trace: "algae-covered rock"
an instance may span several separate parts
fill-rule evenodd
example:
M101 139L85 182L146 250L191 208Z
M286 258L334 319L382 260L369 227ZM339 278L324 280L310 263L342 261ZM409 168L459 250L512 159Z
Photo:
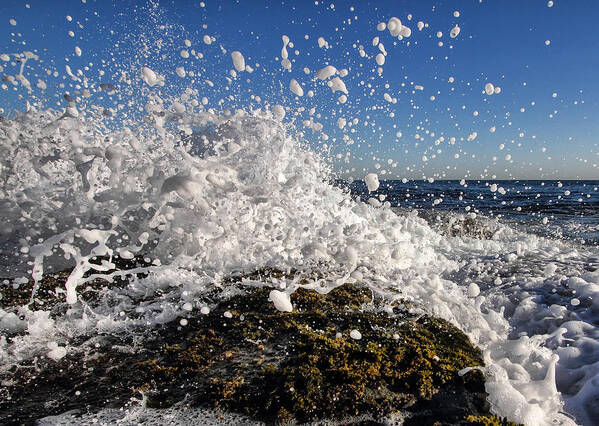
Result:
M370 290L346 283L325 295L302 289L297 290L291 297L293 312L280 312L267 300L271 288L245 288L236 280L230 280L230 285L238 285L245 292L221 302L207 315L188 315L186 327L174 322L152 330L142 342L136 340L136 351L115 353L107 348L126 347L131 343L112 335L111 341L84 358L69 355L58 363L41 361L36 365L41 371L13 376L4 391L0 411L5 413L4 422L22 422L76 408L83 411L92 411L102 407L122 405L142 391L149 407L164 408L176 403L192 406L211 406L216 409L241 413L270 424L313 422L325 419L367 418L377 420L394 416L409 424L481 424L489 413L482 373L475 370L461 377L456 373L465 367L483 365L481 354L458 329L445 321L427 316L414 318L396 308L393 313L383 310L381 301L373 300ZM52 404L39 402L52 394ZM31 401L34 390L36 402Z
M468 415L467 420L469 425L480 426L516 426L516 423L511 422L505 419L494 416L480 416Z
M37 283L32 279L22 284L16 284L9 279L0 279L0 308L8 308L28 305L33 310L51 310L66 301L66 294L65 285L72 269L44 275L41 280ZM126 273L123 277L117 276L110 282L100 278L93 279L77 289L79 298L87 303L93 303L101 292L110 288L122 287L130 283ZM114 257L110 260L114 262L115 268L104 271L106 275L116 271L126 271L149 265L140 255L131 260L118 257ZM107 257L95 257L90 263L100 264ZM84 274L86 278L97 271L92 269ZM138 273L133 275L140 277L145 274Z
M159 406L172 402L172 393L160 391L167 384L185 384L195 391L187 395L187 401L211 404L215 407L243 413L270 423L291 421L306 422L329 418L344 418L367 415L374 419L396 414L409 415L412 408L421 401L430 401L441 391L463 387L474 377L473 393L484 394L482 377L477 373L470 374L466 381L456 374L464 367L484 364L479 350L472 346L465 335L447 322L426 316L412 320L401 314L390 315L381 311L368 290L346 284L325 295L300 289L291 296L295 311L283 314L267 303L268 289L257 289L222 303L207 316L189 322L187 340L176 345L166 347L161 358L139 364L154 392L149 394L149 404ZM458 422L471 412L485 410L484 395L477 403L460 394L459 409L452 415ZM359 340L350 337L352 329L362 334ZM224 317L225 312L231 313L231 318Z

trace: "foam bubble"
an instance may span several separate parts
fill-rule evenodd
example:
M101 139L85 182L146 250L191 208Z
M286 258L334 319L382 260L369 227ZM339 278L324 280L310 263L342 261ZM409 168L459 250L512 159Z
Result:
M331 77L337 73L337 69L333 66L329 65L325 67L320 69L316 71L315 77L321 80L325 80Z
M290 90L296 95L301 97L302 95L303 97L304 93L303 89L299 83L295 79L291 79L289 86Z
M452 38L456 38L459 34L461 30L461 28L457 25L455 25L450 31L450 37Z
M467 294L468 292L468 297L473 298L477 297L480 293L480 289L478 285L475 283L471 283L468 287Z
M276 290L272 290L269 295L269 298L273 303L276 309L282 312L291 312L294 310L289 297L289 294Z
M331 89L334 94L336 91L340 91L347 95L348 91L345 84L341 78L337 77L335 77L327 82L327 84Z
M232 60L236 71L240 72L244 71L246 67L245 62L245 60L241 52L237 51L233 51L231 54Z
M272 109L273 114L278 121L282 121L285 116L285 110L283 106L279 105L275 105Z
M47 357L57 362L59 361L66 356L67 352L66 348L57 345L56 342L52 342L52 343L48 345L50 350L47 354Z
M355 340L360 340L362 339L362 335L360 331L353 329L355 330L351 330L350 335L351 338Z
M365 176L364 180L367 186L369 191L372 192L377 190L380 184L379 182L378 175L374 173L370 173Z
M143 81L147 84L152 87L156 85L163 86L164 84L164 77L159 75L149 68L147 67L142 67L141 74Z
M401 22L399 18L395 17L391 17L387 23L387 28L390 34L395 37L399 36L401 33L402 27L403 27Z

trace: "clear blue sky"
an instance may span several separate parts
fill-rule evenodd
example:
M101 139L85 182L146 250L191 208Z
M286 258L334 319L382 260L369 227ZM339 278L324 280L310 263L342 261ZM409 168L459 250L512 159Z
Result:
M0 90L0 106L9 115L34 96L52 107L65 107L64 93L75 94L77 84L65 73L65 65L82 72L91 84L108 83L118 85L121 77L137 79L140 66L148 66L166 76L165 92L176 95L191 87L209 100L208 106L243 107L279 103L296 109L287 111L300 128L315 107L313 120L324 125L321 133L305 128L305 136L316 149L329 152L340 175L361 178L367 172L385 170L387 178L463 178L599 178L599 85L597 73L599 69L598 0L556 0L550 8L546 0L504 1L316 1L162 1L158 2L90 0L85 1L4 0L0 6L1 25L0 52L10 54L31 50L41 57L39 61L28 60L25 75L35 86L31 95L22 86L4 82L7 90ZM328 64L349 71L343 79L348 89L347 104L336 102L341 92L332 93L324 82L314 80L314 72ZM412 30L412 36L400 41L375 27L395 15ZM242 72L230 85L225 78L232 67L230 51L240 50L255 72ZM138 95L137 90L122 90L117 100L101 92L90 100L105 106L114 106ZM288 49L293 68L290 73L280 65L283 34L289 36L295 47ZM379 50L372 42L377 35L388 51L381 75L374 59ZM293 77L315 96L298 98L287 88ZM16 75L20 64L0 61L3 75ZM337 118L360 120L353 128L338 129ZM490 96L483 93L487 81L501 87L502 93ZM197 73L194 77L178 78L175 68L182 66ZM201 52L203 57L182 58L180 50ZM456 39L449 38L449 30L457 24L462 30ZM44 92L35 87L38 77L49 86ZM325 37L330 49L319 48L317 38ZM209 46L202 41L205 34L216 38ZM398 103L388 103L383 97L386 92ZM418 20L429 25L418 32ZM359 56L359 46L363 45L366 57ZM83 50L80 57L75 54L75 45ZM474 131L478 135L473 141L466 140ZM346 145L344 135L355 143ZM425 87L415 92L414 85Z

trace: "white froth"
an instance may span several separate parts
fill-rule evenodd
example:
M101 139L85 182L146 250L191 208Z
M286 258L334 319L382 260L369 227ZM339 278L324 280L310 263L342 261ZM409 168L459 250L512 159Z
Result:
M152 87L156 85L163 86L164 84L164 77L163 77L156 73L154 71L147 67L142 67L141 74L141 76L145 83Z
M299 83L295 79L291 79L289 86L290 90L296 95L301 97L302 95L303 97L304 93L303 89Z
M272 301L276 309L282 312L293 312L293 307L290 300L289 294L276 290L272 290L269 294L269 300Z
M376 191L379 187L380 183L379 182L378 175L374 173L370 173L365 176L364 180L367 186L369 192L371 192Z
M239 72L245 71L246 66L244 57L243 56L240 51L233 51L231 54L232 60L236 71Z
M111 134L82 140L88 129L83 118L57 120L54 113L27 113L18 122L0 122L3 134L10 135L12 126L21 126L36 135L31 138L4 138L6 144L36 144L42 151L37 156L51 155L39 141L51 122L63 127L69 138L58 142L64 153L57 173L62 173L61 184L73 189L71 205L97 211L113 203L131 209L133 199L144 213L149 206L156 212L149 219L136 218L139 229L120 245L111 239L120 222L110 207L108 218L115 230L82 229L72 224L68 231L29 247L34 277L40 279L55 247L70 253L76 266L66 285L71 314L54 318L39 311L20 318L2 312L0 324L28 331L0 350L3 365L31 356L46 355L50 351L39 343L51 341L66 349L66 336L171 321L180 321L192 302L214 288L215 277L196 274L195 270L210 272L250 271L272 263L284 268L330 263L330 280L307 285L324 292L353 276L392 297L401 297L459 326L484 350L488 390L493 411L516 421L551 422L564 403L555 389L556 381L569 392L565 398L568 409L584 421L590 414L584 407L596 394L587 383L599 371L580 357L567 357L566 351L585 350L588 332L584 325L593 315L576 311L577 321L567 309L578 309L599 294L599 274L575 270L564 276L576 296L568 296L560 308L544 307L526 292L530 290L554 286L554 275L545 276L542 266L537 276L519 276L516 285L509 280L520 259L538 258L562 265L565 257L578 255L561 242L518 233L507 228L489 240L441 236L415 215L396 215L374 197L366 204L327 184L325 164L314 154L303 150L280 122L271 119L278 108L263 116L240 112L223 117L210 113L173 113L152 95L148 116L181 124L210 123L218 128L223 140L213 142L221 147L215 155L190 160L179 145L179 133L170 134L163 120L157 128L168 143L147 136L147 128ZM83 321L84 311L77 297L77 289L87 281L90 251L102 256L114 252L138 254L143 247L132 243L157 240L151 256L158 260L147 277L133 281L125 291L134 302L160 290L166 296L148 305L142 318L122 316L108 304ZM57 213L45 200L55 195L36 174L37 157L22 163L32 171L32 178L22 177L15 192L41 193L37 209L50 219ZM94 148L88 152L106 170L104 174L81 168L78 153L85 146ZM134 176L142 187L131 192L107 192L106 188L118 188ZM288 310L287 293L275 289L271 301ZM378 175L371 173L364 180L370 192L379 189ZM193 268L179 268L172 259L189 259L189 253L194 253ZM575 369L584 369L586 378L559 382ZM509 339L511 329L530 337ZM475 271L491 271L489 278L476 278ZM106 146L105 136L114 137L115 147ZM564 355L557 364L551 359L554 352ZM210 307L197 305L202 314L210 313ZM470 281L448 278L457 273ZM558 332L562 328L569 329L562 339ZM114 266L106 262L105 272ZM71 127L75 119L81 127Z
M0 308L0 331L3 331L11 333L16 333L24 331L27 327L27 323L19 318L14 312L7 312Z
M459 34L461 29L460 28L458 25L455 25L450 31L450 37L452 38L456 38Z
M399 18L395 17L391 17L387 23L387 28L389 32L392 36L396 37L400 35L403 27L401 22Z
M327 84L331 89L334 94L337 90L343 92L346 96L348 93L348 91L345 84L341 79L342 78L336 77L327 82Z
M325 80L331 77L337 73L337 69L333 66L329 65L325 67L320 69L316 71L315 77L321 80Z
M360 331L353 329L355 330L351 330L350 335L351 338L355 340L360 340L362 337L362 335Z

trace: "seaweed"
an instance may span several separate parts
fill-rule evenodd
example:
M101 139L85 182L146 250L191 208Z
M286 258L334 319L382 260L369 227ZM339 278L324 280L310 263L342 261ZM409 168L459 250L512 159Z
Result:
M132 403L141 392L148 407L165 408L174 405L212 407L218 410L235 412L272 424L365 418L374 421L398 416L407 424L495 424L483 422L502 421L490 416L482 374L475 369L462 377L457 372L466 367L484 365L481 353L461 331L446 321L428 316L414 317L400 304L389 310L386 301L376 299L368 288L355 284L344 284L325 294L300 288L290 296L295 310L288 313L278 312L268 300L270 288L246 287L243 282L248 276L263 281L288 274L272 268L226 278L225 285L237 287L236 295L220 302L206 315L190 311L185 327L175 321L147 330L142 340L128 335L104 336L102 345L89 348L86 355L71 353L57 363L40 357L31 365L22 365L0 377L6 385L1 392L0 411L4 413L3 423L26 423L41 417L74 409L91 412L104 407L117 407ZM360 330L361 338L356 340L349 335L352 330ZM127 351L135 339L136 351Z
M379 309L368 289L346 283L325 295L300 289L291 296L295 309L292 313L278 312L268 301L268 289L256 289L223 302L206 317L196 319L187 326L194 330L186 343L166 347L161 358L145 371L148 382L153 384L155 392L149 394L149 405L163 407L160 389L167 383L192 383L196 392L187 401L242 413L263 421L281 423L290 421L305 422L323 419L366 415L378 418L401 412L423 399L430 400L444 385L461 382L457 372L465 367L483 365L480 351L471 344L465 335L446 321L425 316L413 320L404 315L390 315ZM361 331L362 338L357 341L348 335L353 328ZM228 310L233 316L228 319L222 315Z

